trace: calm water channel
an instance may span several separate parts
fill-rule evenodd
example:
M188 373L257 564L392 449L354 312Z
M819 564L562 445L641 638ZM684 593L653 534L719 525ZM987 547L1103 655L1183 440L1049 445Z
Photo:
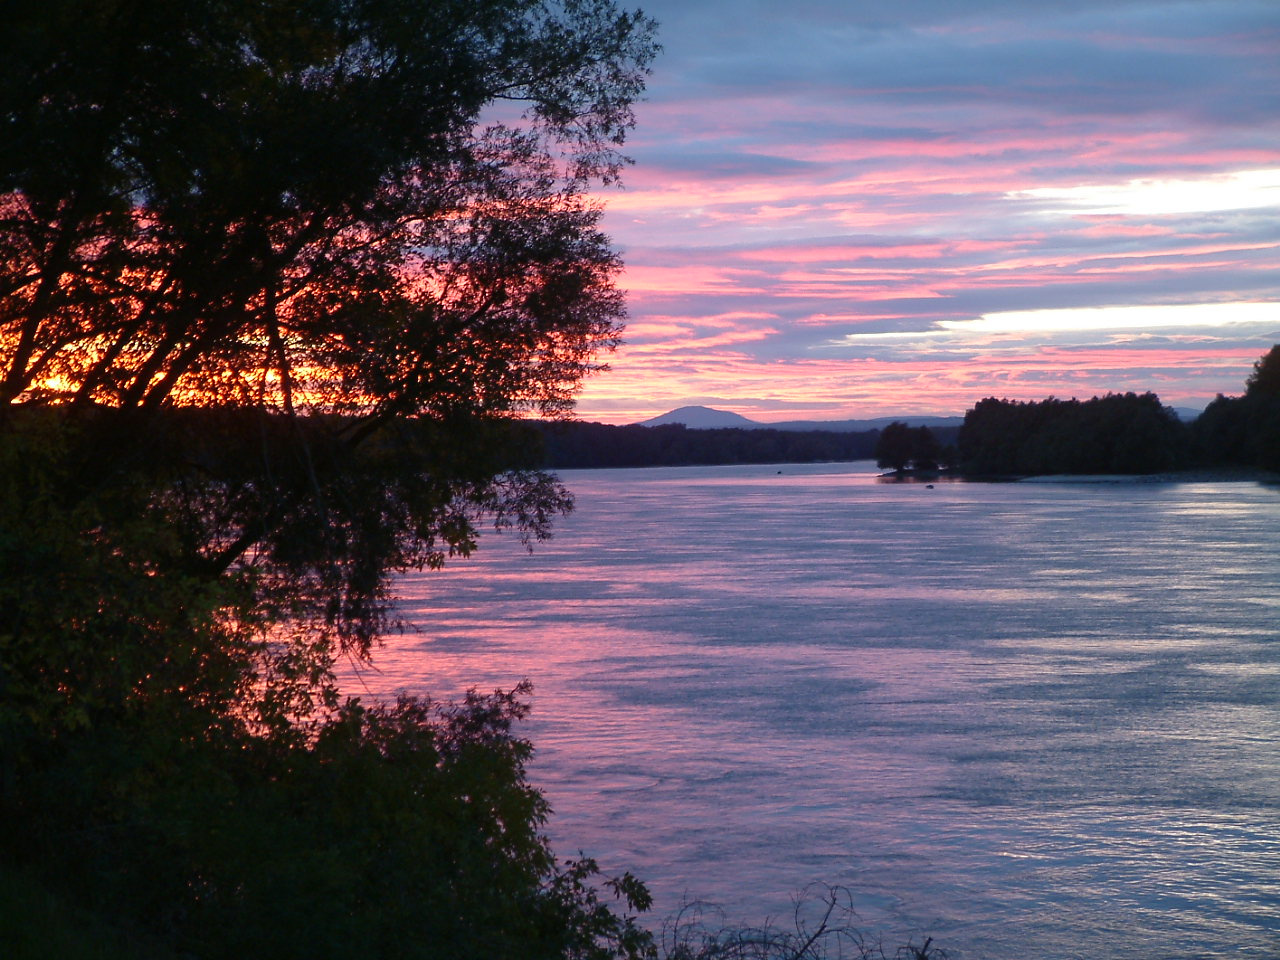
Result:
M531 773L556 808L551 833L559 853L595 855L607 872L629 869L650 882L658 921L690 897L719 903L729 921L788 920L792 895L813 880L850 887L863 925L893 941L926 933L962 960L1280 957L1280 488L1244 483L885 484L868 463L801 466L575 471L564 474L579 508L530 556L515 541L489 536L474 559L402 582L403 611L421 632L392 638L352 692L456 694L470 685L507 688L526 676L535 683L534 716L525 729L539 750Z

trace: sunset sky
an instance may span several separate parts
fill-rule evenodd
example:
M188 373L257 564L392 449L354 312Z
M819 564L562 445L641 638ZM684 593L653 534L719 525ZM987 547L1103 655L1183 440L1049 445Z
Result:
M610 372L589 381L578 404L581 419L628 423L689 403L725 408L762 421L960 413L984 396L1030 399L1153 390L1172 406L1201 406L1217 393L1239 393L1254 361L1280 338L1280 2L1276 0L826 0L657 0L642 7L661 22L661 54L627 152L636 160L621 190L605 190L605 227L625 257L631 320Z

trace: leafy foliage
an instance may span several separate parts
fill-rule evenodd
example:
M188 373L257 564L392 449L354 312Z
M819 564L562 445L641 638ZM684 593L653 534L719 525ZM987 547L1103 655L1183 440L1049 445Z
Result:
M599 872L592 861L557 863L540 831L549 810L523 774L531 747L510 729L525 712L526 685L510 693L471 694L461 706L408 699L375 708L347 702L308 749L258 737L228 751L207 743L179 746L138 725L96 728L23 770L23 790L5 795L4 813L27 825L23 836L9 839L8 851L44 868L76 866L75 874L50 878L80 901L167 939L183 955L214 957L596 958L648 956L651 943L630 912L619 914L590 884ZM643 889L627 876L614 882L626 912L648 905ZM66 849L66 824L78 815L74 852Z
M112 918L99 915L54 893L30 873L0 862L0 943L4 943L6 960L48 960L51 956L63 960L137 960L140 956L152 960L179 960L177 955L152 941L144 942L123 933Z
M623 161L618 152L653 49L650 22L602 0L449 2L186 3L58 1L16 5L0 46L0 420L22 407L54 404L110 438L75 454L101 476L132 475L152 461L152 437L175 429L161 414L174 406L213 406L262 414L222 418L236 455L200 461L182 476L190 543L207 567L277 566L258 582L289 579L343 598L312 618L359 651L379 628L381 570L434 563L442 552L468 550L475 530L458 503L514 507L524 518L551 517L567 504L565 492L531 473L500 474L494 463L450 471L464 440L483 450L483 422L530 410L563 414L581 380L615 342L624 304L613 280L619 266L584 191L593 178L613 179ZM354 460L416 476L378 506L352 488ZM405 437L405 417L433 424Z
M1183 427L1174 412L1162 406L1155 394L1111 394L1085 401L1049 399L1037 402L1019 402L987 398L968 411L958 440L963 469L973 474L1099 474L1150 473L1184 466L1187 447Z
M257 3L56 0L14 6L0 49L0 429L28 430L41 407L58 411L58 511L98 513L75 528L113 556L132 558L132 545L112 543L114 518L141 513L164 531L168 554L137 562L242 591L235 619L282 630L315 656L295 670L314 674L339 649L361 656L386 625L385 583L394 570L433 565L472 548L479 519L488 516L538 538L571 502L563 489L510 452L504 418L529 410L560 414L615 340L624 309L613 279L619 266L585 191L593 180L616 178L631 107L654 51L650 22L605 0Z
M1256 362L1252 372L1246 381L1246 396L1280 396L1280 344L1276 344Z
M879 467L892 469L899 473L904 472L910 464L915 470L927 472L937 470L943 455L942 447L934 431L927 426L912 428L905 422L893 421L881 431L875 447L875 457Z
M629 914L647 899L632 877L616 880L617 907L593 888L594 863L557 863L540 832L547 807L523 777L530 746L514 734L528 690L471 698L455 708L415 701L371 707L340 699L332 670L339 656L365 657L390 622L389 577L471 551L484 522L542 538L571 501L510 421L524 412L558 417L616 339L623 314L616 262L587 189L619 175L622 142L654 48L651 21L601 0L318 0L314 2L25 0L8 6L0 47L0 771L0 815L26 829L4 832L0 855L40 866L46 881L195 957L642 957L650 945Z
M1246 381L1244 395L1239 397L1218 396L1206 409L1195 425L1194 435L1199 453L1205 460L1266 469L1280 472L1280 345L1275 345L1255 363L1253 371Z
M358 412L362 414L563 409L596 350L611 343L623 307L610 282L618 264L595 225L599 213L581 192L591 177L616 177L621 143L652 47L643 17L618 13L607 0L446 2L183 3L54 1L12 10L1 50L4 130L0 185L3 232L1 400L62 400L150 408L192 398Z

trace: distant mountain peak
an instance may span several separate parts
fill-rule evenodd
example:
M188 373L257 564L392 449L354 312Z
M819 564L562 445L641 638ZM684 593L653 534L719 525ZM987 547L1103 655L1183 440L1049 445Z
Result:
M951 416L906 415L895 417L881 417L869 419L828 421L789 421L762 423L732 412L701 406L683 406L653 418L639 422L639 426L657 426L679 424L695 429L718 429L729 428L752 429L769 429L789 431L820 431L849 432L882 429L895 420L902 420L910 426L949 427L958 428L963 421L963 417Z
M681 424L693 428L702 428L759 427L763 425L736 413L697 405L680 407L656 417L640 422L641 426L657 426L671 424Z

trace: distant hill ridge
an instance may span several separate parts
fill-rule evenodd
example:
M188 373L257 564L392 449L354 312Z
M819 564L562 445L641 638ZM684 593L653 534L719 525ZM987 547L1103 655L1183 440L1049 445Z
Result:
M959 427L965 419L961 416L944 417L908 415L867 419L824 421L787 421L766 423L755 421L735 413L702 406L684 406L639 423L638 426L659 426L677 424L696 429L768 429L792 431L808 431L857 432L880 429L895 421L906 422L909 426Z

